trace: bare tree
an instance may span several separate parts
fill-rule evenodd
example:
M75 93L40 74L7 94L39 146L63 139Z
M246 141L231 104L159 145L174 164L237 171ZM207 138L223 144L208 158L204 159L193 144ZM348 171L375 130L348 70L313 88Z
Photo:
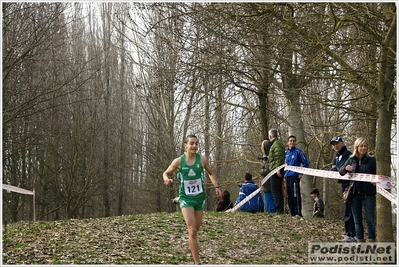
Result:
M349 145L360 133L370 139L370 147L377 157L379 173L390 175L389 157L392 120L395 115L396 10L394 4L372 3L142 3L3 3L3 182L29 189L36 187L39 219L107 216L124 214L176 210L170 200L177 194L177 185L167 189L162 183L161 174L174 158L183 153L183 139L189 133L197 134L201 141L200 149L210 160L222 186L234 195L238 192L237 183L246 171L257 173L260 167L260 144L270 127L278 127L284 140L289 134L295 134L315 168L329 168L332 153L329 142L333 135L344 135ZM310 211L311 201L307 191L314 185L323 187L326 201L330 203L330 217L340 216L339 187L334 180L307 177L302 186L306 213ZM14 220L31 216L30 199L8 193L3 202L7 215ZM378 222L390 220L390 204L378 196ZM208 185L208 210L214 206L213 188ZM389 241L391 226L378 236Z
M335 22L329 25L330 29L322 36L316 35L317 40L314 40L326 55L335 63L335 69L341 73L341 78L366 90L377 104L378 119L377 124L376 146L377 170L379 174L390 175L390 142L391 138L390 134L393 116L395 112L395 105L394 82L396 77L394 64L396 56L396 8L394 4L381 4L364 3L360 4L329 4L329 21ZM385 223L392 221L391 204L378 194L377 199L378 212L377 225L379 240L392 241L392 226ZM358 43L369 46L370 42L379 46L379 52L372 61L367 50L349 49ZM310 40L314 39L313 32L307 31L292 21L279 17L298 32L305 39ZM373 75L369 75L371 66L373 66L373 71L378 73L378 80L373 80ZM349 37L346 33L348 28L352 29ZM347 57L353 52L358 55L353 57ZM355 60L367 58L365 62ZM358 56L365 52L365 57ZM340 48L341 43L347 44Z

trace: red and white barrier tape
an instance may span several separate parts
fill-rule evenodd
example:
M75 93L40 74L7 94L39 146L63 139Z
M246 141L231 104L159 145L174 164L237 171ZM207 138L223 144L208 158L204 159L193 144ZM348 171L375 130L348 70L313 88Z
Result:
M397 202L397 197L393 195L389 192L383 188L378 184L376 184L377 193L381 194L383 196L390 201L392 202L390 203L396 204Z
M2 188L5 190L11 191L23 194L32 195L34 195L34 191L31 191L27 190L17 187L5 184L2 184Z
M341 176L338 172L334 171L320 170L301 167L290 166L286 166L284 170L291 170L300 173L321 177L327 178L340 179L354 181L371 182L376 183L377 192L386 198L394 204L398 203L397 202L397 197L393 195L385 189L391 189L391 181L390 177L381 175L377 175L361 173L346 174L345 176Z
M341 176L338 171L331 171L314 169L301 167L291 166L286 166L284 170L291 170L300 173L315 176L327 178L340 179L353 181L357 181L370 182L379 183L382 188L387 189L391 189L391 182L390 177L381 175L377 175L361 173L347 174L345 176Z
M261 184L262 185L273 175L279 170L283 168L286 170L289 170L308 175L321 177L326 178L338 179L354 181L372 182L376 183L377 192L395 204L397 203L397 198L385 189L391 189L391 182L390 177L381 175L376 175L360 173L348 174L341 176L338 171L333 171L314 169L301 167L291 166L287 166L285 163L272 171L265 177L262 179ZM231 209L230 209L225 212L231 212L235 211L248 201L260 191L260 188L255 191L249 195Z

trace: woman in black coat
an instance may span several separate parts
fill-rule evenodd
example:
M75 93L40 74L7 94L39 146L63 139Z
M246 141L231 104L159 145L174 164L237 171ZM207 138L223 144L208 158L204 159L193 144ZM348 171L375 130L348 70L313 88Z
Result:
M359 242L364 242L364 230L362 220L362 205L364 206L366 222L367 223L368 237L369 242L376 242L375 212L376 198L376 188L375 183L358 181L353 181L352 195L350 204L354 219L356 235L356 240ZM366 139L361 137L356 140L354 144L354 152L348 159L344 165L340 168L339 172L342 176L348 173L361 173L376 174L376 159L368 154L368 143Z

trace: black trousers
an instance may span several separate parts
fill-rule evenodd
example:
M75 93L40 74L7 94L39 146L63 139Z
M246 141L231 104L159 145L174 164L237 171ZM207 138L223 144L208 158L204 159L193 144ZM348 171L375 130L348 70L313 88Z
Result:
M269 178L271 181L271 190L274 200L276 208L276 213L279 214L283 214L284 212L284 201L282 193L282 186L283 178L278 177L277 174L275 174Z
M296 176L290 176L286 177L286 184L287 200L290 211L291 216L295 216L297 215L302 216L301 210L302 206L301 194L300 189L300 179Z
M352 212L350 203L346 204L343 205L345 205L344 222L346 235L351 237L355 237L355 225ZM342 185L342 193L345 189L345 188L349 186L349 183Z

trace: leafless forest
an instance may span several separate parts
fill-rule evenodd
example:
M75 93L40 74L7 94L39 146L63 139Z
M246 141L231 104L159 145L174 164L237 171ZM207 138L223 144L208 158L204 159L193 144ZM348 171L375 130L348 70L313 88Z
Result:
M313 168L329 169L333 153L329 142L334 135L341 135L350 149L356 137L365 136L370 142L369 150L377 157L378 174L389 175L396 185L396 76L396 3L124 3L12 3L2 2L2 69L3 183L35 191L36 215L38 220L102 217L177 210L170 200L177 195L177 185L166 187L162 181L162 173L174 158L183 152L183 138L188 134L196 134L200 141L200 152L209 158L221 186L235 197L238 191L237 182L242 181L245 171L250 171L258 182L261 163L257 158L261 155L260 145L270 128L278 128L284 143L289 135L296 135ZM301 183L305 216L311 212L313 202L308 193L313 186L319 187L325 200L328 218L342 218L341 188L335 180L306 176ZM3 221L33 220L33 197L3 190ZM387 199L377 196L377 226L380 236L391 235L392 207ZM207 209L213 210L216 202L213 186L208 182ZM389 227L380 227L383 221Z

